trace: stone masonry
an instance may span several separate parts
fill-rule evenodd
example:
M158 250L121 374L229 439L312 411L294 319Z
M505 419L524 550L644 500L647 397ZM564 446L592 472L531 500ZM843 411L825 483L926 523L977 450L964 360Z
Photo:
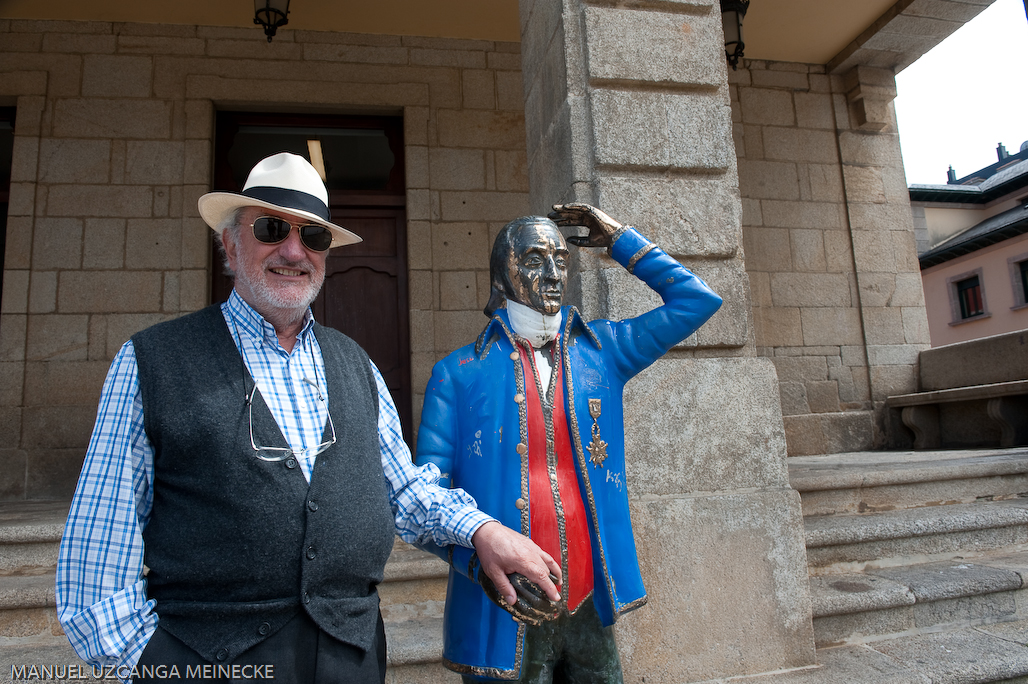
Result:
M500 225L529 209L519 45L509 43L281 30L269 45L256 30L166 25L0 20L0 104L18 106L0 336L0 499L70 499L97 409L97 401L109 361L131 334L151 324L201 308L209 302L210 231L196 213L196 199L210 188L214 113L217 109L403 115L405 124L413 388L423 391L435 360L475 337L486 320L480 311L488 297L488 249ZM414 414L420 414L420 395L415 396Z
M635 535L650 602L617 623L626 681L667 682L702 681L810 665L815 661L798 496L788 485L785 439L775 369L770 360L757 355L752 332L749 289L743 259L739 189L719 5L711 0L629 4L601 2L521 0L521 16L528 159L532 211L544 212L552 201L586 201L635 226L711 284L726 303L704 328L630 383L625 392L627 479ZM573 289L588 317L624 318L652 308L660 300L602 252L581 250Z
M892 104L896 89L892 71L858 66L841 75L829 75L819 66L754 61L730 74L741 192L746 266L752 290L756 343L759 354L773 359L780 381L781 401L790 455L813 455L902 445L906 435L892 423L883 403L887 396L916 390L917 353L928 346L927 324L906 186Z

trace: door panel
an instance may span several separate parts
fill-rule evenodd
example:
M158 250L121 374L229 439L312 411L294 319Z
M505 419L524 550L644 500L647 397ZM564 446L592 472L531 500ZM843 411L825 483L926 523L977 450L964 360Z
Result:
M332 208L333 219L364 238L364 242L331 250L327 263L325 285L313 307L316 319L347 334L365 349L380 371L394 398L406 439L411 437L409 325L406 260L405 212L401 209L356 209ZM408 397L405 402L398 401L398 397Z

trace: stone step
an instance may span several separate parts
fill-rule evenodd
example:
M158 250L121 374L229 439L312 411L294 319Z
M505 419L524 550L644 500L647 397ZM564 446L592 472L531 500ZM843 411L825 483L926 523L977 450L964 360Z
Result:
M69 507L69 502L34 501L0 502L0 575L38 574L51 571L56 565L59 545Z
M746 678L747 684L980 684L999 682L1023 684L1028 681L1028 621L1022 620L964 628L953 632L919 634L865 644L817 650L817 666L813 667Z
M815 643L819 648L867 643L902 636L931 632L952 631L978 625L1028 618L1028 553L981 556L973 561L956 561L867 570L863 573L813 576L810 581Z
M0 502L0 652L25 662L64 664L79 662L64 636L56 616L54 589L54 575L60 538L68 512L69 502ZM441 665L442 619L448 572L447 564L435 556L417 549L397 539L385 570L384 581L379 587L383 617L388 635L390 676L395 681L431 684L455 681Z
M907 508L974 502L983 499L1011 498L1028 491L1028 448L951 451L886 452L863 452L807 457L792 457L788 459L790 483L801 495L804 516L878 512Z
M455 684L461 681L461 677L442 666L443 621L441 617L420 617L397 622L386 622L387 647L387 682L410 684Z
M879 513L815 516L804 517L808 567L812 575L862 572L871 567L877 568L972 557L1005 548L1012 552L1028 550L1028 498L1013 499L897 510Z
M435 555L420 550L397 539L385 569L384 580L379 586L380 604L385 623L401 623L408 620L433 619L441 620L445 601L448 572L448 565ZM441 639L441 622L439 631Z

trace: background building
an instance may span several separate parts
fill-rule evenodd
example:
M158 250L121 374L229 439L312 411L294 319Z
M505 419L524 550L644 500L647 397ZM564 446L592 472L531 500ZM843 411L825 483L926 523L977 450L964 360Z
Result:
M1004 333L1028 329L1028 198L1028 141L1017 154L1009 154L1002 144L997 147L998 162L959 179L951 169L948 185L912 185L910 193L932 345L938 346Z

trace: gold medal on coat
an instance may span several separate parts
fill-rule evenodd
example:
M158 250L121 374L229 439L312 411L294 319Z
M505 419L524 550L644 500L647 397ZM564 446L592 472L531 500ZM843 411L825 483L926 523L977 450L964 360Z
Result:
M598 418L601 414L601 399L589 399L589 407L593 422L591 432L592 440L586 448L590 453L590 459L595 467L603 467L603 463L607 456L607 443L601 439Z

